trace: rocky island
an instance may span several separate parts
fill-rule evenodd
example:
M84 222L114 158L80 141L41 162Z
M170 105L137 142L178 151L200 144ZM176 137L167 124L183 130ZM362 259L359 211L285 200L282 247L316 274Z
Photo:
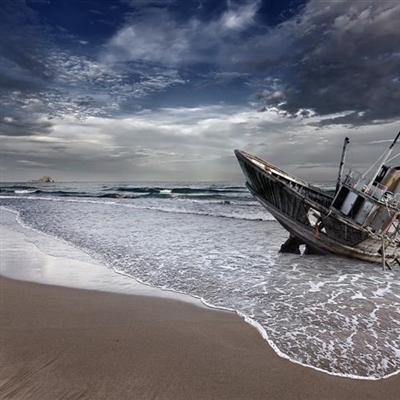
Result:
M29 183L54 183L54 180L50 177L48 176L45 176L41 177L42 178L35 180L31 180L27 182Z

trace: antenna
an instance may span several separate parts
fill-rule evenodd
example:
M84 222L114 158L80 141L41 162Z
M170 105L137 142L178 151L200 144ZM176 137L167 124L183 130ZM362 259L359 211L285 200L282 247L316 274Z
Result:
M393 142L389 148L390 149L392 149L396 143L400 135L400 131L399 131Z

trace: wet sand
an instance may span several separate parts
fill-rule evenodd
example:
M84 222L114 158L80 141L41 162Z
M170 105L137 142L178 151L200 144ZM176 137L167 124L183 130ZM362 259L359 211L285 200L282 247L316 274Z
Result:
M1 336L0 398L5 399L247 399L353 399L376 399L397 400L400 392L400 375L377 381L355 380L331 376L290 362L277 356L254 328L247 324L237 314L202 308L192 304L169 299L66 288L1 278Z

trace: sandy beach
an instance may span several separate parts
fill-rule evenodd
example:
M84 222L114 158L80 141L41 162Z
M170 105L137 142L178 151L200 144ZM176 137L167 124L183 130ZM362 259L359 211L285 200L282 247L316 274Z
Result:
M64 288L1 278L1 388L0 395L2 399L237 399L393 399L398 399L400 375L378 381L355 380L336 377L294 364L277 356L254 328L247 324L236 314L206 309L187 303L167 299Z

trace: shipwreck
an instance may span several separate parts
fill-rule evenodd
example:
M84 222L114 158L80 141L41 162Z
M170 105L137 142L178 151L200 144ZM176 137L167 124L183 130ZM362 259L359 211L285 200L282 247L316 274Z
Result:
M234 151L246 179L246 186L251 193L276 219L291 234L281 248L282 252L300 253L300 246L305 244L305 253L324 254L333 254L350 257L371 262L378 262L390 268L393 263L400 264L400 166L392 167L387 164L396 157L389 158L400 135L400 131L389 147L365 174L350 169L347 174L343 174L346 151L350 139L345 138L339 169L336 190L331 193L320 189L305 181L294 176L255 156L240 150Z

